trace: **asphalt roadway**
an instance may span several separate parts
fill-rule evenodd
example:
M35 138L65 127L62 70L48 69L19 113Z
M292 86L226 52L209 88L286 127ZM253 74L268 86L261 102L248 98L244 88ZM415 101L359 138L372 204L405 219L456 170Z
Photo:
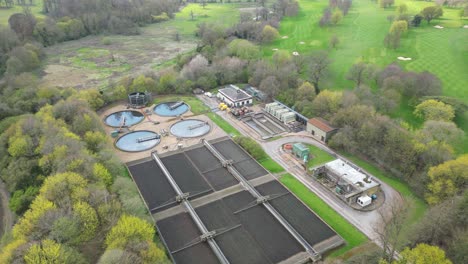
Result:
M345 158L340 156L332 150L318 141L309 136L304 132L288 134L279 139L268 142L259 140L254 131L241 122L237 121L234 117L223 111L219 111L216 113L240 131L243 135L253 137L273 159L281 165L292 175L306 186L323 200L336 211L362 232L371 240L378 245L382 246L375 231L380 218L378 211L376 210L368 212L364 212L353 209L320 184L307 175L303 168L296 162L292 159L288 159L288 155L282 155L281 146L287 143L300 142L312 145L317 147L337 156L342 159L352 163ZM398 192L382 181L378 181L381 183L381 188L385 196L385 201L381 208L388 207L394 201L401 201L402 197ZM373 178L378 180L378 178L370 174Z

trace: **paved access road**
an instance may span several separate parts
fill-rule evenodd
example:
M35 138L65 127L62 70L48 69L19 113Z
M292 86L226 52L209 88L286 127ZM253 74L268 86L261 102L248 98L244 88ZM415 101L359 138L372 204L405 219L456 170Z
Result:
M303 168L295 160L288 158L288 155L282 155L281 146L286 143L300 142L313 145L339 157L339 155L324 145L312 138L308 136L306 132L285 135L281 138L270 142L261 141L255 133L244 124L236 120L231 115L220 111L216 113L224 118L228 122L239 130L244 135L254 138L274 160L283 166L288 172L305 185L336 211L362 232L370 239L377 244L380 245L374 229L380 217L376 210L369 212L363 212L353 209L320 184L311 178L307 176ZM387 206L394 201L401 201L402 197L399 193L384 182L380 181L382 190L384 192L386 199L383 207ZM340 158L349 162L346 158L340 157ZM374 179L379 179L373 176Z

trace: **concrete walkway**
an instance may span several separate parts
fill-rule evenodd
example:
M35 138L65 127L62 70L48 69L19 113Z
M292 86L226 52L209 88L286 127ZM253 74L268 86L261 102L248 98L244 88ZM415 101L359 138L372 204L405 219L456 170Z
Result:
M327 152L351 163L353 163L345 158L340 156L323 144L310 137L304 132L288 134L276 140L268 142L259 139L258 135L244 124L238 121L227 113L220 111L216 113L239 130L241 134L254 138L274 160L282 166L292 175L306 186L323 200L337 212L346 219L363 233L371 240L380 246L377 235L374 230L375 227L380 218L377 211L364 212L353 209L341 200L319 183L312 178L306 175L305 171L297 162L293 162L284 155L282 155L281 146L287 143L300 142L315 146ZM386 199L382 207L385 208L392 202L396 200L401 202L402 198L398 192L382 181L379 181L383 192L384 192ZM379 179L372 175L373 179Z

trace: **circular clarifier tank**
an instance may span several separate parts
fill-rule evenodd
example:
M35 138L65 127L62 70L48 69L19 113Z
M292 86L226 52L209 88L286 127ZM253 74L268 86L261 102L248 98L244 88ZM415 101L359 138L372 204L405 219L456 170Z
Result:
M178 101L176 102L169 102L161 103L155 106L154 108L154 112L158 115L160 116L171 117L179 116L183 114L189 110L189 106L185 103L182 101Z
M211 127L207 122L202 120L196 119L188 119L186 120L178 121L171 126L170 131L174 136L182 138L193 138L202 136L206 134L210 131Z
M141 112L129 110L127 110L123 111L115 112L107 116L104 120L105 124L112 127L122 127L120 126L128 127L132 126L140 122L144 119L144 115Z
M144 130L136 131L128 133L122 136L115 141L115 146L119 149L123 151L130 152L137 152L147 150L152 148L160 143L160 137L157 133L150 131Z

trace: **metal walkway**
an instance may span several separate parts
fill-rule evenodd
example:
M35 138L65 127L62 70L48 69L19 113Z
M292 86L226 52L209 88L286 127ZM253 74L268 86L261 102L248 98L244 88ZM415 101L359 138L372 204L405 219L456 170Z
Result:
M309 255L313 261L320 259L320 255L289 223L272 205L268 202L269 198L268 196L263 196L240 174L232 165L232 160L226 160L207 140L203 139L201 140L205 146L223 165L257 200L257 204L263 204L266 209L270 212L285 229L299 242Z
M208 231L208 230L192 206L188 200L188 193L183 193L182 191L172 176L158 156L156 152L152 152L151 156L156 162L163 172L169 182L177 194L176 199L179 203L183 204L187 210L189 214L197 226L201 233L201 238L203 241L207 241L209 245L218 259L222 264L229 264L229 262L224 254L219 247L214 239L216 232L214 231Z

